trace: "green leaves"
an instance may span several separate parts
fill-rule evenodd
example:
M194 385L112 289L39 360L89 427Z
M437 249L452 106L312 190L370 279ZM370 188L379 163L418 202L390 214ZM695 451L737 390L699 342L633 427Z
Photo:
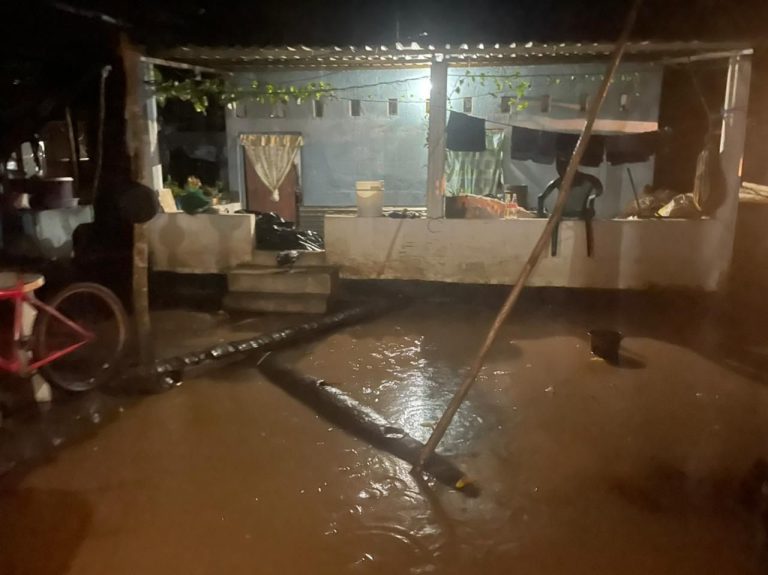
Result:
M319 100L324 97L333 97L333 90L330 84L323 82L311 82L305 85L282 85L271 83L262 83L255 80L245 85L238 85L221 78L189 78L182 80L164 80L159 72L153 72L148 83L153 88L158 105L163 106L170 98L191 103L197 112L205 114L213 101L226 106L242 100L252 100L264 104L288 103L293 100L298 104L311 99Z
M531 82L520 80L521 76L518 70L512 73L496 75L483 72L479 73L473 73L470 69L466 69L463 74L458 79L456 85L452 91L453 94L459 95L466 82L474 85L485 86L488 81L493 83L492 90L485 94L480 94L495 98L504 97L509 97L514 103L515 110L523 110L528 107L528 103L523 100L526 93L531 87ZM559 79L554 82L559 83ZM510 92L515 95L510 96Z

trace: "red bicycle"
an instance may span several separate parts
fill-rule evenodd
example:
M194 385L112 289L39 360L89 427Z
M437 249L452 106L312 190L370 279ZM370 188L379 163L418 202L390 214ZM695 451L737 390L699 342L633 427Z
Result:
M91 283L74 283L58 293L46 304L35 297L34 292L44 284L44 276L32 274L23 275L5 272L0 274L0 305L10 301L13 317L12 326L0 326L6 345L0 348L0 370L24 376L39 372L47 381L67 391L78 392L93 389L106 381L119 366L125 351L128 335L128 322L126 312L117 297L109 290L100 285ZM31 306L37 313L29 336L24 333L24 305Z

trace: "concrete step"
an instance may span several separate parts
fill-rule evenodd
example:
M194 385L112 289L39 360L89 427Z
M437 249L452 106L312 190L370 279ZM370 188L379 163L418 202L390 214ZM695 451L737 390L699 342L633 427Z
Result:
M292 313L321 314L326 313L328 306L328 297L324 295L292 295L261 293L231 292L224 297L223 305L226 310L233 311L244 311L274 313Z
M332 293L338 279L338 271L334 268L274 268L239 266L228 273L228 287L230 292L245 292L267 294L311 294L327 296Z
M327 265L326 260L326 255L325 251L312 251L296 250L299 255L299 259L295 262L294 267L314 267ZM282 252L269 250L254 250L252 253L251 264L259 266L272 267L277 266L276 260L277 255Z

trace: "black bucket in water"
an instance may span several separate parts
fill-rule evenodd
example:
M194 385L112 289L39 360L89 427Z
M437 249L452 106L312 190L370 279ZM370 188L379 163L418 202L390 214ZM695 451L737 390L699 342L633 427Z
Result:
M591 339L591 351L594 355L612 363L618 362L620 345L624 335L621 332L613 330L595 329L588 332Z

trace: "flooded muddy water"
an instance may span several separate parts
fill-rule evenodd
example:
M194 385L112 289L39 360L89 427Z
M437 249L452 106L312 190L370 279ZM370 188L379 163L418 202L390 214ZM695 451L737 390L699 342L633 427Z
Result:
M505 326L478 381L439 448L479 482L483 494L474 500L432 482L424 484L410 475L408 465L341 432L261 377L254 361L231 365L191 380L175 390L128 405L94 435L57 453L48 463L0 480L0 574L101 574L442 573L599 574L762 573L764 534L757 509L742 505L742 483L756 460L768 456L768 388L732 360L715 354L723 345L697 330L666 326L640 312L631 318L604 316L600 323L624 332L623 353L632 360L615 367L590 357L587 329L595 327L595 316L582 311L520 314ZM420 440L425 440L459 382L494 314L489 305L432 304L412 308L331 335L317 343L280 354L280 360L338 387Z

